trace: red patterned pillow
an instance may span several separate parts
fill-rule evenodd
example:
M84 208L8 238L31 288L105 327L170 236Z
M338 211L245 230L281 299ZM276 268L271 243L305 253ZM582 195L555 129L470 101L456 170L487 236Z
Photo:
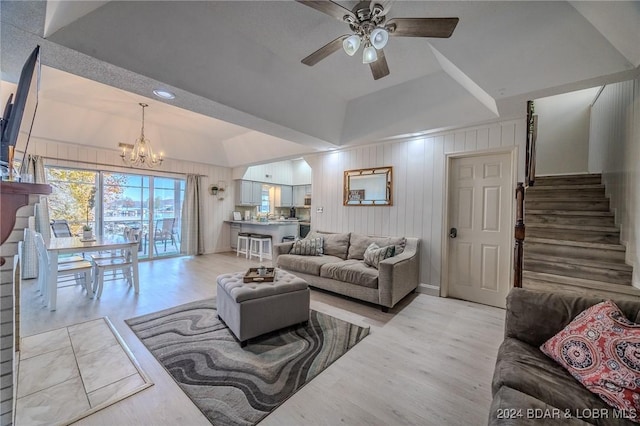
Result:
M601 398L612 407L626 411L628 418L640 423L640 325L630 322L615 304L609 300L593 306L580 313L571 323L541 346L542 352L553 359L566 369L589 390Z

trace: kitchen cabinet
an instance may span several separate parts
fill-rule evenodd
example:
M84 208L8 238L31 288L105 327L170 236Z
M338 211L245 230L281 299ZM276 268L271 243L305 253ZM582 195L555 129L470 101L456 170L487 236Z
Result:
M236 205L247 206L255 206L261 204L262 192L262 182L257 182L242 180L236 180Z
M263 184L260 182L252 182L252 205L261 205L262 203L262 188Z
M286 185L279 185L275 187L275 207L293 207L293 187Z
M293 205L296 207L305 207L304 198L311 198L311 185L297 185L293 187Z

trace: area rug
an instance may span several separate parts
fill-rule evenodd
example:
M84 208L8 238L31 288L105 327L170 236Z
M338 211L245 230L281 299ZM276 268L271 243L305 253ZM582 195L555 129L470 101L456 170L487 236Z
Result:
M259 337L250 340L247 346L242 349L229 330L217 317L216 302L215 298L194 302L148 315L126 320L129 326L211 423L218 425L253 425L257 423L366 336L369 330L312 310L308 325L294 326Z

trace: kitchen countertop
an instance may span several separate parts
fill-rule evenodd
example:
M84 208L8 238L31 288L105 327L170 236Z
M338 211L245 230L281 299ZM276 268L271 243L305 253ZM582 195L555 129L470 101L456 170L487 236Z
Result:
M251 225L266 226L270 225L275 226L292 225L296 225L299 223L298 220L280 220L264 222L254 221L241 221L227 220L224 222L229 223L238 224Z

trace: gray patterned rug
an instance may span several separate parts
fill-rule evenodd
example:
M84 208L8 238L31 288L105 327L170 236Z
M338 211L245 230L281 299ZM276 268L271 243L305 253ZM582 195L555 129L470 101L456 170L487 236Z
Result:
M217 317L215 299L208 299L179 306L125 321L207 418L215 425L253 425L257 423L366 336L369 330L312 310L308 325L291 327L252 339L245 348L241 348L231 333Z

